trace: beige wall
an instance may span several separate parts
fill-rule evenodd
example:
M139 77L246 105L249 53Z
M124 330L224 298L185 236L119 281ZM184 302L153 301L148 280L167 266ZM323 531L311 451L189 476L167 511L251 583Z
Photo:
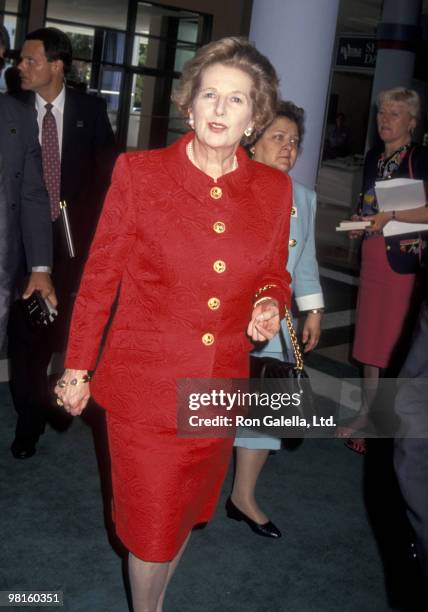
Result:
M248 34L251 16L252 0L162 0L158 3L175 8L179 7L183 9L188 10L207 13L213 15L213 25L212 38L217 39L229 35ZM47 0L33 0L30 4L29 31L43 26L44 14L44 8ZM99 0L100 8L102 8L102 0Z
M250 24L252 4L252 0L161 0L162 4L171 6L194 11L208 13L213 15L213 25L212 38L213 40L226 36L243 34L248 35Z

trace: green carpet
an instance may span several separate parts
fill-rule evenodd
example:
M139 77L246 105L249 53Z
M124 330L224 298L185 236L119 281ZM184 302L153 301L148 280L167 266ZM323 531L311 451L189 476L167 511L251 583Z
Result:
M169 589L165 606L165 612L380 612L390 610L385 589L384 567L367 513L374 490L380 492L382 479L368 484L364 469L367 464L362 457L349 451L338 440L308 440L294 450L286 450L271 456L261 478L258 495L261 505L283 532L282 539L275 541L257 536L244 524L226 519L223 507L230 488L231 477L229 473L215 518L207 528L195 532ZM36 455L27 461L14 460L8 449L14 433L15 417L6 384L0 386L1 429L0 434L0 469L2 537L0 567L0 590L63 590L65 610L72 612L127 612L128 608L120 546L106 528L110 516L103 505L98 465L105 469L105 457L96 458L91 427L79 417L66 432L58 433L49 427L40 441ZM98 424L99 416L95 410L89 421ZM371 511L370 515L375 531L377 517ZM104 478L103 491L108 497L108 484ZM99 432L96 436L98 447L103 447Z

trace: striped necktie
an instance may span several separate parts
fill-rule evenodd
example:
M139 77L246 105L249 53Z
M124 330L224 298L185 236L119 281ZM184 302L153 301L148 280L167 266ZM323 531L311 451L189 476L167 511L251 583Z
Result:
M45 104L46 112L43 118L42 127L42 158L45 183L48 191L51 209L51 218L53 222L59 217L60 211L59 203L60 199L60 192L61 170L59 144L56 121L52 111L53 105L49 103Z

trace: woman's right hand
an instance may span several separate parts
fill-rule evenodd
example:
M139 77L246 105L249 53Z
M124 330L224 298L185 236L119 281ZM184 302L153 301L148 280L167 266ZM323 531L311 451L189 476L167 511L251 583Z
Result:
M58 405L63 406L65 410L73 416L77 416L81 414L85 408L90 397L90 386L87 370L78 370L66 369L63 374L57 382L54 391L57 396L57 401Z
M247 328L247 333L254 342L261 342L272 339L278 332L280 328L280 320L277 300L270 298L265 300L254 306L251 319Z
M348 232L348 237L351 239L355 239L360 238L364 235L364 230L352 230ZM362 217L359 215L354 214L351 218L351 221L361 221Z

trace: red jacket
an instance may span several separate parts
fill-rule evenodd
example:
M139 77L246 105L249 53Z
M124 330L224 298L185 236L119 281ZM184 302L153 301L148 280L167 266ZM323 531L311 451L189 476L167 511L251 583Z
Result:
M141 420L150 427L175 428L176 411L175 381L180 378L242 378L248 376L248 353L253 347L246 334L255 296L268 295L278 299L282 307L290 302L289 275L286 270L291 202L291 181L285 174L266 166L249 160L242 149L238 150L238 169L214 181L194 166L187 158L185 146L193 134L188 134L166 149L125 154L119 158L86 266L74 310L65 367L77 369L95 369L101 338L119 286L120 292L117 308L91 387L92 394L99 404L121 416Z

